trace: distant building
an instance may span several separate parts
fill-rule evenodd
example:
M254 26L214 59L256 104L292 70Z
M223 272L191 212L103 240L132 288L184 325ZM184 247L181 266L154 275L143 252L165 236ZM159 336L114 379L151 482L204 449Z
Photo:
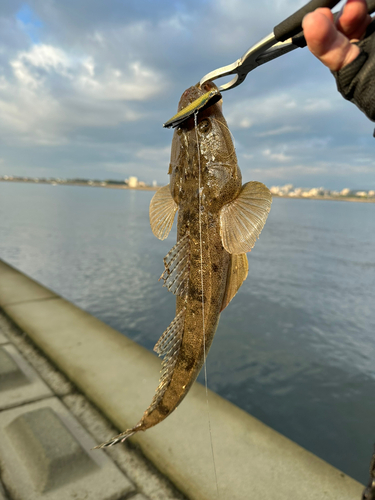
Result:
M270 189L271 193L277 195L288 195L293 189L293 185L291 184L287 184L283 186L272 186Z
M343 196L348 196L350 194L351 190L349 188L345 188L339 193Z
M310 189L307 193L307 196L310 197L323 196L324 194L324 190L321 186L320 188L314 188Z
M130 188L134 188L138 187L138 178L134 176L130 176L128 180L128 185Z

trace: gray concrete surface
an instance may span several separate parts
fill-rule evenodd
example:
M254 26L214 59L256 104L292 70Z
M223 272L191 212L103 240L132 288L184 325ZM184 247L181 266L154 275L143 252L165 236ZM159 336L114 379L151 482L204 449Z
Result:
M97 468L96 464L50 406L45 406L46 401L39 409L23 408L23 412L8 423L4 429L11 445L20 461L26 468L37 492L43 493L59 487L63 487L77 479L95 472Z
M104 440L106 436L118 432L88 401L82 394L78 393L73 384L67 380L65 376L55 368L22 331L0 312L0 332L6 335L7 345L15 345L19 353L32 365L34 369L69 411L94 439L96 443ZM131 495L136 494L134 498L141 500L184 500L183 496L170 484L168 480L157 471L151 463L146 460L139 450L133 448L128 443L120 447L104 452L118 468L134 485ZM9 462L12 456L7 453L5 455L0 452L1 460L11 469ZM12 466L20 473L19 467L16 460ZM5 500L14 500L20 496L9 498L6 495ZM93 446L93 441L87 444L88 449ZM92 452L96 456L98 451ZM0 416L4 413L0 411Z
M35 370L24 359L13 345L9 344L5 344L0 347L0 363L3 356L3 368L0 368L0 409L3 409L47 397L52 395L52 392L39 376ZM1 377L1 371L7 369L8 365L8 372L7 377Z
M56 398L49 398L38 402L20 406L0 413L0 462L4 484L13 498L23 500L63 500L67 499L120 500L136 490L134 486L120 471L112 461L103 453L98 454L91 450L95 442L60 401Z
M10 354L7 352L9 348L7 349L0 346L0 390L4 391L15 387L19 385L23 385L29 383L26 377Z
M151 400L159 378L160 361L150 353L122 335L65 300L57 297L48 301L32 300L29 292L27 301L14 303L9 300L8 295L15 296L23 281L30 291L29 278L23 275L17 276L7 271L7 265L0 262L0 306L62 372L121 430L134 425L139 419ZM220 495L221 499L249 500L267 497L282 500L301 498L305 500L359 500L363 486L209 390L209 399L212 434ZM136 434L131 440L140 445L146 456L190 498L196 500L218 499L214 476L207 420L207 405L205 392L202 386L195 384L184 402L166 421L144 433Z

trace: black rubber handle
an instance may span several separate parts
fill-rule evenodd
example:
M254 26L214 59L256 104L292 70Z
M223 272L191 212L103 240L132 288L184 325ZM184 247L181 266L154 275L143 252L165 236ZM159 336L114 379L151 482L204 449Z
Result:
M298 34L301 30L301 24L304 16L318 8L322 7L326 7L332 9L340 0L312 0L304 6L279 24L275 27L273 31L275 36L278 41L284 41L293 36Z
M292 37L292 43L297 46L301 48L305 47L307 44L302 30L298 34ZM367 3L368 13L371 14L375 11L375 0L367 0L366 3ZM334 20L335 22L337 18L340 13L340 11L335 13L334 14Z

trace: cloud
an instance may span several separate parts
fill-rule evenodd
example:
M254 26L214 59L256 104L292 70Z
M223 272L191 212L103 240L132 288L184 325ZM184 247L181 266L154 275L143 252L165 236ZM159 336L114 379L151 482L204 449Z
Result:
M293 132L297 132L300 128L296 126L283 126L272 130L269 130L259 133L256 134L257 137L266 137L279 135L293 133Z
M67 0L63 2L31 0L27 3L17 0L3 0L0 4L0 130L1 157L0 174L57 176L76 177L82 174L98 178L127 177L133 173L143 180L165 182L172 132L162 128L162 124L175 113L181 93L211 70L233 62L253 44L269 33L274 26L300 6L300 0L265 0L262 4L245 0L143 0L109 1ZM237 153L244 178L265 178L271 183L280 179L300 185L322 185L335 189L335 182L351 176L353 186L358 183L363 187L375 183L373 152L372 124L351 104L343 100L337 93L332 75L305 49L298 49L251 72L243 84L232 91L223 93L224 113L235 138Z
M320 165L314 166L303 164L295 164L297 165L282 166L278 166L270 168L252 169L252 173L257 174L267 179L281 179L285 180L296 176L296 175L306 177L316 176L317 174L321 174L326 172L326 167Z
M257 134L258 137L264 137L293 131L302 130L294 124L301 120L301 115L307 118L310 116L321 115L334 111L335 107L340 105L328 98L321 97L322 93L322 89L315 89L314 94L306 98L305 92L300 87L281 92L277 89L262 98L256 97L244 99L234 105L227 113L227 119L228 123L233 129L242 128L258 127L265 124L269 130ZM292 122L294 125L285 125L285 122ZM275 124L281 125L275 129Z
M20 134L23 140L34 141L40 144L60 144L67 141L67 137L80 127L90 127L115 126L123 122L130 122L144 118L148 114L133 107L131 103L148 101L158 94L160 75L144 66L139 61L131 62L124 68L120 69L107 65L98 65L92 56L70 54L60 48L49 45L39 44L33 46L27 51L21 51L9 63L13 73L12 77L0 79L0 128L8 134L12 131Z
M273 160L279 162L289 162L292 160L292 156L285 155L283 152L278 153L274 153L269 149L267 149L262 152L263 155L271 160Z
M48 45L39 44L33 46L29 51L20 52L15 60L9 61L15 76L20 86L33 90L42 87L44 91L48 85L50 91L54 91L54 86L63 85L69 85L72 90L90 94L95 98L109 100L121 100L130 101L137 100L144 101L156 95L159 91L160 75L144 66L138 61L130 62L122 69L108 65L97 67L95 60L92 56L86 55L79 57L71 55L56 47ZM52 79L57 76L57 82Z

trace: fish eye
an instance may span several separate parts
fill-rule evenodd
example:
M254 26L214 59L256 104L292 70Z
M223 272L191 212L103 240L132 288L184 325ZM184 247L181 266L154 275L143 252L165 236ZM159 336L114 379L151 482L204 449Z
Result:
M202 133L208 133L211 129L211 123L209 119L203 119L198 125L199 131Z

